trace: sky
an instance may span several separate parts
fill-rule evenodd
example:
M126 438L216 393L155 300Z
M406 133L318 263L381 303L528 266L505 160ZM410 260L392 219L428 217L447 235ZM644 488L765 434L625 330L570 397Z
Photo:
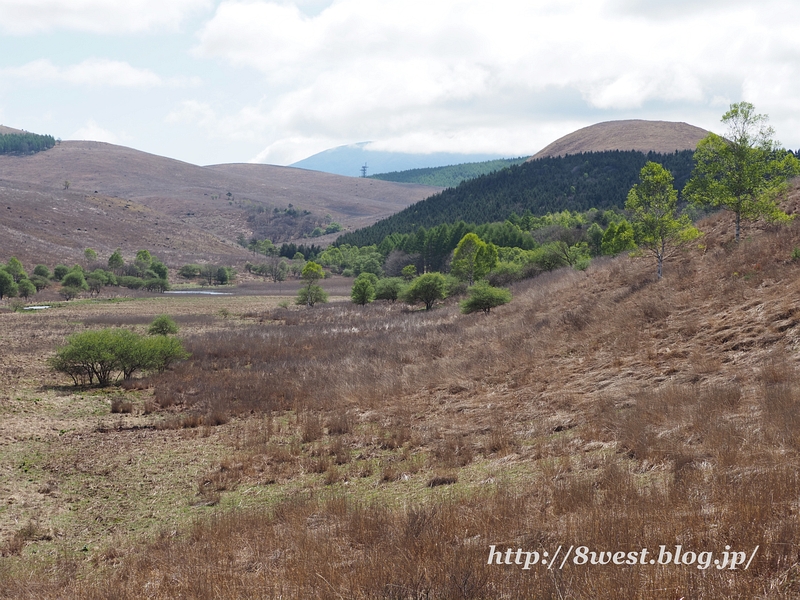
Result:
M511 157L531 155L561 136L594 123L620 119L681 121L724 134L720 118L732 102L748 101L768 117L784 147L800 149L800 2L791 0L239 0L0 0L0 124L68 140L83 139L109 142L197 164L252 162L286 165L332 147L370 140L372 149L414 153L447 152L496 154Z

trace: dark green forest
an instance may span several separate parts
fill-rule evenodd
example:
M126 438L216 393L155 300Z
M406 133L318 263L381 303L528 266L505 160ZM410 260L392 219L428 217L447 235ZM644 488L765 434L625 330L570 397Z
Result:
M462 182L471 179L515 165L522 164L527 158L521 157L513 159L502 159L437 167L415 169L377 174L370 176L369 178L402 183L410 183L434 186L447 188L456 186Z
M631 187L637 180L641 169L647 161L658 162L673 173L676 188L682 189L691 174L693 167L693 151L682 151L671 154L645 153L633 151L609 151L538 159L513 166L463 182L454 188L447 189L370 226L338 237L337 243L359 246L378 244L389 235L416 232L419 227L431 228L444 223L464 222L478 224L504 221L511 213L541 215L567 210L583 212L593 208L601 210L622 208Z
M26 132L19 134L0 134L0 154L29 154L52 148L56 142L52 135L40 135Z

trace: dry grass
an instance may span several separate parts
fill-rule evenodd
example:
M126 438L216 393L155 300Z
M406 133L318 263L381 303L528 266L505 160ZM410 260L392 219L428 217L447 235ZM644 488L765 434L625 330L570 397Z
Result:
M797 462L800 457L800 376L796 371L800 318L798 266L790 261L791 249L800 244L800 228L752 232L738 247L730 244L726 220L715 216L706 223L704 245L667 264L664 281L654 283L651 263L624 258L599 262L586 273L560 271L517 285L513 302L491 315L462 316L453 304L425 313L380 304L358 309L343 304L267 314L256 321L234 317L185 332L193 359L149 382L159 410L136 416L151 423L202 416L197 428L154 432L160 435L193 435L192 443L216 442L221 451L193 481L193 502L216 512L187 526L166 525L162 536L131 540L124 556L109 557L103 547L93 552L97 565L66 552L59 568L81 576L68 578L39 561L0 563L0 596L112 598L167 597L464 598L754 598L792 598L800 595L796 567L800 560ZM485 564L491 546L554 551L560 544L630 552L678 544L695 551L760 550L748 572L676 567L567 566L562 572ZM4 543L27 559L41 541L13 542L23 534ZM229 421L214 426L204 421L212 413Z

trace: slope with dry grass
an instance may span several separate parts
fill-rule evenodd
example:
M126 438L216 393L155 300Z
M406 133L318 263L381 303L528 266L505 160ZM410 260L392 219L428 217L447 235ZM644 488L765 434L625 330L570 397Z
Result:
M635 150L645 153L652 152L667 154L680 150L694 150L700 140L708 134L706 130L681 122L634 120L621 120L600 123L577 130L553 142L538 152L528 160L572 154L618 150L624 151Z
M206 260L218 262L228 257L246 258L246 252L233 243L239 234L249 238L255 232L247 219L253 209L284 209L291 204L299 211L308 210L317 220L328 216L346 227L364 227L434 193L438 188L345 177L272 165L219 165L203 167L101 142L62 142L52 149L29 156L0 156L0 230L4 236L3 252L25 261L70 260L88 246L110 254L117 246L130 253L142 248L143 242L165 255L165 259L196 255L207 246ZM258 231L259 236L286 242L284 231Z
M800 242L800 223L784 228L752 228L740 245L733 243L730 218L718 214L701 223L704 239L666 267L663 281L656 283L651 262L624 257L597 262L585 273L564 270L516 285L512 303L486 315L460 315L454 301L431 311L410 311L402 306L333 304L303 311L254 306L186 333L192 359L173 371L137 384L153 405L141 424L171 422L175 433L151 439L155 449L199 425L218 443L214 455L195 467L197 489L183 502L218 505L214 516L199 515L193 526L169 512L161 536L128 536L89 547L87 561L65 551L55 572L33 552L50 543L22 523L5 546L19 554L0 563L0 593L10 597L116 597L514 598L797 597L800 529L797 516L800 403L797 345L800 340L800 265L790 257ZM486 564L490 545L539 551L581 545L600 551L673 550L676 543L693 552L758 551L748 571L673 565L566 565L563 570Z

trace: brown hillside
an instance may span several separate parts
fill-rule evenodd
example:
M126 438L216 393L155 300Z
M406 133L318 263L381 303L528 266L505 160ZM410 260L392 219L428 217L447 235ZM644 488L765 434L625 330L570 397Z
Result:
M202 259L195 253L206 251L208 261L247 256L233 242L238 235L268 237L277 242L289 241L297 232L284 222L278 229L265 222L255 231L252 216L257 211L263 214L292 205L296 210L310 212L308 219L317 222L327 215L347 228L364 227L436 192L438 188L359 179L299 169L265 165L219 165L202 167L108 143L76 141L61 143L47 151L28 156L0 156L0 228L4 239L2 260L15 253L22 261L71 260L81 257L83 248L90 246L102 253L120 247L129 253L145 245L163 254L163 259Z
M620 120L600 123L580 129L553 142L528 160L589 152L597 152L613 150L670 153L676 150L694 150L699 140L706 136L709 132L703 129L681 122L634 120Z
M0 134L19 134L26 133L22 130L12 128L2 125L0 125Z

